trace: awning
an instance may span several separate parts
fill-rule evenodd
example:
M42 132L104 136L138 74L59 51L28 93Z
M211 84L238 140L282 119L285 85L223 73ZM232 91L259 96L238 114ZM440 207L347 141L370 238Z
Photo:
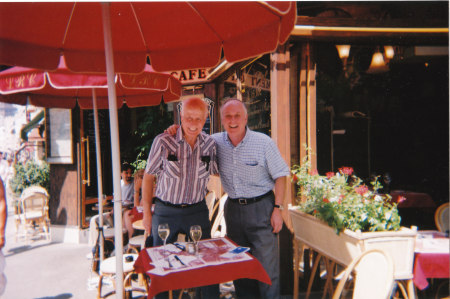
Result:
M22 140L28 141L28 134L33 128L37 127L44 118L45 114L44 110L43 110L35 116L32 120L21 129L20 134Z

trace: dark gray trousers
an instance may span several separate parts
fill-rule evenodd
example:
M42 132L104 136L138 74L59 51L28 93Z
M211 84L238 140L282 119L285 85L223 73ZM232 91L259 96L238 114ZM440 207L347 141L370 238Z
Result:
M274 197L273 193L255 203L244 205L227 200L224 208L224 212L227 229L227 236L239 245L251 248L251 254L255 256L261 263L271 279L273 285L269 285L250 279L241 279L234 281L237 298L265 298L272 299L280 298L279 265L279 255L278 236L272 232L273 229L271 225L270 220L273 211Z

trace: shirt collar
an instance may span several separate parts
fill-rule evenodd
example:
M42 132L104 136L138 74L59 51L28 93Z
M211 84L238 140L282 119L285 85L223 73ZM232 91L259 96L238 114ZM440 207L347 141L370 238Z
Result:
M184 142L186 141L183 135L182 129L181 125L177 130L177 132L175 138L178 143ZM197 137L199 144L203 144L205 139L201 131L200 133Z
M244 138L241 141L236 147L242 146L246 144L249 140L251 132L251 130L246 125L246 130ZM230 140L226 131L225 130L224 138L225 140L229 145L234 147Z

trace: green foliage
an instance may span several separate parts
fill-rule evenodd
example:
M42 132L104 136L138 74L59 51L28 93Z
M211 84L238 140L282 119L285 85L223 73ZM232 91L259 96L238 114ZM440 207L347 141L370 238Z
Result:
M138 126L135 132L132 133L135 140L136 145L134 150L137 158L133 164L137 171L139 167L143 168L148 156L152 144L155 137L159 134L164 132L170 125L174 124L173 113L168 111L167 105L162 102L159 106L149 107L140 109L138 119Z
M377 191L382 187L376 178L371 182L372 188L367 187L362 180L353 174L353 169L350 167L341 167L337 173L329 172L324 176L318 174L316 170L311 170L311 165L307 158L301 166L293 166L291 171L293 180L299 188L298 193L299 197L303 197L304 201L299 200L298 207L301 211L314 216L336 229L337 234L345 229L355 231L359 230L363 232L372 231L395 231L400 229L400 216L399 216L396 203L392 203L390 195L384 194L379 194Z
M14 176L11 178L10 183L11 190L13 191L16 196L20 196L23 190L30 186L38 185L44 187L48 192L49 188L49 165L45 161L41 161L37 162L30 160L24 164L20 163L16 163L14 167Z

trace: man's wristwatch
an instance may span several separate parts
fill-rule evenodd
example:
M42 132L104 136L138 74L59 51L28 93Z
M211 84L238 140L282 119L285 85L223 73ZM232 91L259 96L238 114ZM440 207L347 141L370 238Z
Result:
M283 210L283 206L282 205L274 204L274 208L278 208L279 210Z

